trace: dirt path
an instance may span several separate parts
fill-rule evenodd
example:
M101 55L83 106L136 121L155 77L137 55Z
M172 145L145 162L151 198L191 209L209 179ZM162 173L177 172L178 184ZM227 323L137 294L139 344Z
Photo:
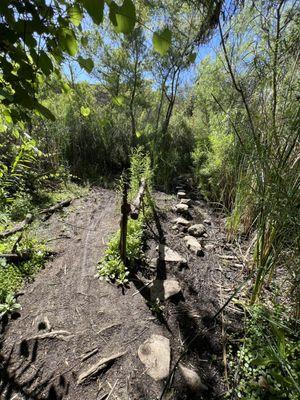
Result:
M182 288L182 297L173 302L167 301L164 311L164 322L159 321L148 308L143 291L139 294L134 284L124 291L95 277L97 263L103 254L109 237L118 227L118 215L116 211L116 198L113 191L98 189L93 191L85 198L76 200L70 208L52 216L40 230L40 236L46 238L53 249L60 253L38 275L33 283L28 284L19 300L22 305L21 317L9 324L4 332L1 352L5 359L3 364L0 391L4 399L101 399L111 392L109 398L138 400L159 398L165 382L156 382L148 376L144 366L136 356L139 345L153 334L160 334L170 338L173 363L195 331L202 332L190 348L183 362L198 370L209 390L202 397L209 399L220 397L225 388L222 377L224 373L222 364L223 360L222 327L218 321L211 325L206 321L218 308L222 302L220 295L220 286L229 285L235 281L234 269L227 271L228 278L223 275L216 252L225 242L221 220L216 216L205 214L211 221L208 231L208 242L214 246L201 258L191 255L183 244L182 233L172 230L171 220L176 216L170 211L176 200L157 194L158 203L163 215L162 222L167 238L167 244L188 258L188 268L184 270L175 269L167 273L179 280ZM81 384L77 383L79 374L102 358L119 352L127 352L94 378ZM176 373L173 386L175 390L172 399L202 398L200 393L193 397L186 390L181 377ZM194 204L192 211L195 223L205 218L203 211L208 212L203 203ZM138 276L141 282L156 276L155 268L151 271L141 268ZM148 258L154 257L156 244L149 233L147 254ZM50 337L48 323L51 332L60 331L55 337Z

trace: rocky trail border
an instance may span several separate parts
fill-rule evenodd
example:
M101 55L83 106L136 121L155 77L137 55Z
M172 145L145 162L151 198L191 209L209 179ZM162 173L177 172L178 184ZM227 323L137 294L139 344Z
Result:
M223 215L214 212L203 202L187 198L185 193L178 193L179 200L162 193L155 193L159 218L165 242L158 244L154 222L149 222L145 252L150 267L142 264L129 287L123 290L96 277L96 265L104 252L110 235L118 229L119 214L116 210L116 195L112 190L94 189L85 198L74 200L71 206L51 215L40 227L38 235L48 241L51 250L57 254L25 289L19 300L22 305L20 316L2 328L0 383L0 397L4 399L129 399L133 400L172 399L221 399L227 388L225 335L239 331L241 311L232 305L226 309L226 315L211 322L212 317L243 276L243 264L238 253L226 240ZM157 298L160 299L158 316L151 311ZM179 359L178 368L172 368Z

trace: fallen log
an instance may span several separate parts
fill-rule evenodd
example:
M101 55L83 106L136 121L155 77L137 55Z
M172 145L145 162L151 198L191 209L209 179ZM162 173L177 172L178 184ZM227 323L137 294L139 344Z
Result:
M32 251L30 250L25 250L21 252L11 253L4 253L0 254L0 258L3 258L7 260L5 261L16 263L29 260L32 255Z
M26 218L21 222L14 226L13 228L0 232L0 239L2 239L12 235L23 230L28 225L33 221L34 217L32 214L27 214Z
M72 199L68 199L63 201L62 201L59 203L48 208L44 209L40 211L39 210L39 214L46 214L45 219L49 218L54 212L70 205L72 201Z
M32 223L34 219L35 218L33 214L27 214L26 218L21 222L15 225L13 228L0 232L0 240L12 235L16 233L24 230L26 226ZM72 199L67 199L55 205L40 211L39 210L39 214L45 214L44 220L48 219L54 212L64 207L66 207L70 205L72 201Z
M135 220L138 219L140 209L144 195L146 187L146 181L144 180L142 180L137 196L132 205L131 218Z
M14 263L18 263L20 262L29 260L33 255L33 253L34 253L32 249L26 249L19 252L5 253L0 253L0 258L4 258L5 259L9 262ZM57 252L53 251L47 251L44 253L46 258L47 257L53 256L58 254Z

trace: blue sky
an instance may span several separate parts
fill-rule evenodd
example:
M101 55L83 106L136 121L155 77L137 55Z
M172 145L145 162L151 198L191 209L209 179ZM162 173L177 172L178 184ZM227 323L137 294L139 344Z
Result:
M188 85L193 83L197 75L197 69L199 64L205 57L209 55L213 58L216 56L216 50L219 46L219 36L216 30L214 34L209 43L199 46L195 63L187 70L183 72L181 78L181 82L183 85L188 84ZM81 82L87 82L92 84L98 83L98 81L93 75L88 73L80 67L76 61L71 63L75 76L76 81ZM64 64L63 70L67 77L70 78L70 74L68 64Z

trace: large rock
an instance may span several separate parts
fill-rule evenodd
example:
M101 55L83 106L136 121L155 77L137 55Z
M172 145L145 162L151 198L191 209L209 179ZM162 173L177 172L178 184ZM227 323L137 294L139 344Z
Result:
M160 244L158 248L159 254L159 258L164 261L170 263L181 264L185 265L187 262L188 261L177 252L173 250L167 246Z
M175 211L179 214L187 214L188 212L188 210L189 206L185 204L177 204L175 207Z
M192 200L187 198L182 198L180 202L182 204L187 204L189 207L192 203Z
M184 240L189 250L193 252L194 254L198 256L202 256L204 254L202 248L201 244L199 243L195 237L188 235L184 237Z
M175 219L173 221L171 221L177 225L181 225L185 227L189 227L191 225L190 221L189 221L182 217L179 217Z
M188 387L191 391L196 392L208 390L207 386L203 384L200 377L194 370L190 369L187 368L180 363L179 365L179 369Z
M206 233L206 229L204 225L202 224L197 224L190 226L188 229L188 233L193 236L197 237L201 237L202 236Z
M141 361L146 367L146 373L156 381L161 380L165 378L169 375L170 365L170 343L169 339L163 336L159 335L153 335L148 339L139 347L138 351L138 355Z
M150 296L152 301L154 301L157 299L162 300L160 301L166 300L175 295L179 293L181 290L180 286L178 281L174 279L160 280L156 279L153 283L153 284L150 289Z
M178 191L177 195L178 199L186 198L186 193L183 191Z

